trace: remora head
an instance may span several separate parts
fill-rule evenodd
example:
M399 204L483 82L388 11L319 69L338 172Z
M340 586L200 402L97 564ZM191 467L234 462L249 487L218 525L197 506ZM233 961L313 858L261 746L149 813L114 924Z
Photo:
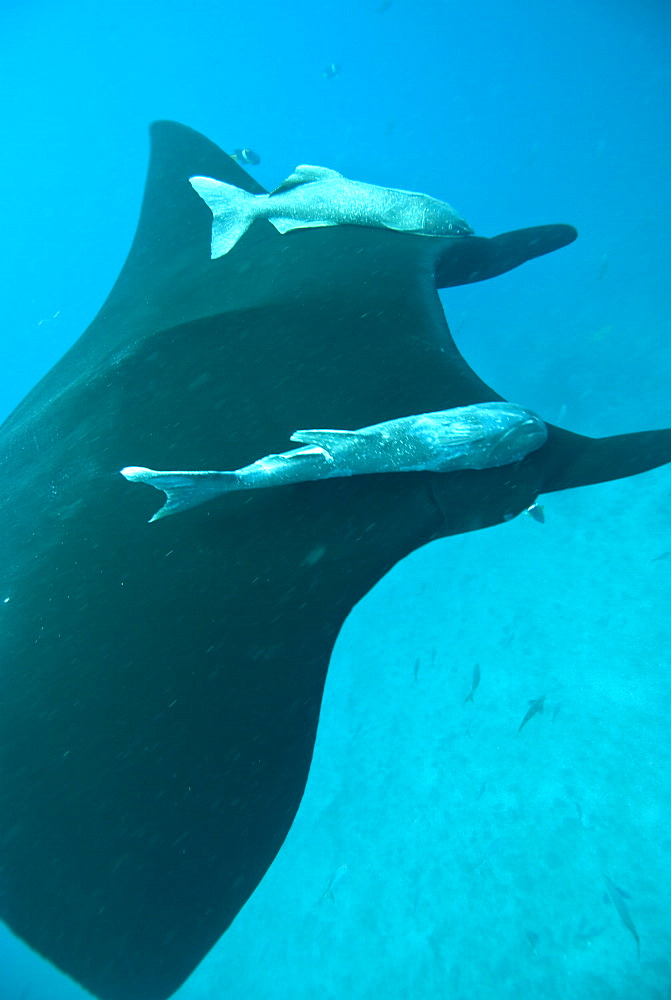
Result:
M442 202L425 195L423 221L421 232L428 235L445 236L462 236L473 235L474 231L471 227L456 211L453 207L446 202Z
M481 432L471 447L478 453L478 465L473 467L485 468L502 466L521 460L544 444L548 435L545 423L533 412L515 404L504 402L483 404L474 409L474 418L480 426Z

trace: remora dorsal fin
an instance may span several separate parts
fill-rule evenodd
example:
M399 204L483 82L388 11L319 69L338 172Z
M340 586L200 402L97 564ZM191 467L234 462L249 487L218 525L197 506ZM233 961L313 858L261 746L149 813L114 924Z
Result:
M325 167L310 165L300 165L295 168L293 173L288 177L276 188L271 192L271 196L311 182L337 179L342 178L343 175L336 171Z
M314 445L330 453L332 449L345 444L356 442L361 436L359 431L330 429L311 429L307 430L297 430L291 436L290 441Z

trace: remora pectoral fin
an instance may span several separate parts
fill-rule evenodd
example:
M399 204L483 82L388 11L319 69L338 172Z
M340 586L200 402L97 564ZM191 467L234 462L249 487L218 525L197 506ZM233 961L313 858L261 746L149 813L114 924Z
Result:
M306 456L320 456L329 462L333 461L332 457L326 449L320 445L311 445L309 442L304 448L296 449L286 453L269 455L253 464L263 466L270 461L275 466L279 463L288 464L295 464L296 460L304 458ZM296 440L293 436L290 440Z
M562 460L548 476L543 486L542 492L557 491L624 478L650 470L671 462L671 429L641 432L600 438L591 438L548 425L548 454L562 455Z
M330 453L333 449L348 443L354 443L360 440L361 436L359 431L326 429L311 429L307 430L297 430L291 436L290 441L313 445Z
M336 222L325 220L307 220L299 219L299 220L283 217L269 217L268 221L273 225L278 232L282 234L297 229L302 229L332 226L338 225Z

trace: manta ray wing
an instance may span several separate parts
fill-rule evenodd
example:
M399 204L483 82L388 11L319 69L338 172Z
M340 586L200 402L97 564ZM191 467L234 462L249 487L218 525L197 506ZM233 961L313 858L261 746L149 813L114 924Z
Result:
M312 755L325 676L336 635L353 605L403 556L434 538L497 523L527 507L541 490L590 481L589 440L554 430L548 445L508 470L366 476L233 494L148 526L157 505L157 491L126 482L117 471L133 462L156 468L237 469L261 455L285 450L296 427L362 427L409 414L500 399L464 362L449 335L435 285L494 275L575 236L567 227L544 227L541 242L526 236L452 241L447 259L445 240L355 227L302 230L280 237L269 223L256 222L227 256L210 261L211 214L187 182L190 175L209 175L261 194L246 173L204 137L172 122L153 127L153 152L137 236L120 277L91 327L0 428L3 486L0 564L3 568L3 628L0 637L0 914L16 934L103 1000L164 1000L182 983L238 913L276 856L300 803ZM624 475L669 459L670 432L661 432L646 461L624 468L621 455L633 452L632 436L615 444L606 475Z

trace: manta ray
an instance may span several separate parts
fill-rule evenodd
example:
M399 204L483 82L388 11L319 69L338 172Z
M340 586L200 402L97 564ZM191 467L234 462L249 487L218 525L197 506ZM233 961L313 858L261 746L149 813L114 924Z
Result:
M165 1000L183 983L253 893L283 843L301 801L313 752L325 679L334 642L350 610L397 561L432 540L505 522L547 493L637 474L671 460L671 429L593 439L547 424L547 440L524 457L504 466L362 474L229 493L149 524L161 501L156 490L118 474L133 461L153 469L237 470L262 456L285 453L295 428L365 428L409 416L502 401L462 358L448 330L437 289L487 279L571 243L577 233L569 225L547 225L494 236L436 236L363 225L340 224L279 231L267 218L257 218L224 255L211 259L212 213L188 181L205 176L256 196L266 194L241 166L203 136L177 123L154 124L148 178L136 236L116 284L89 328L0 428L2 479L0 682L0 915L15 934L102 1000Z

